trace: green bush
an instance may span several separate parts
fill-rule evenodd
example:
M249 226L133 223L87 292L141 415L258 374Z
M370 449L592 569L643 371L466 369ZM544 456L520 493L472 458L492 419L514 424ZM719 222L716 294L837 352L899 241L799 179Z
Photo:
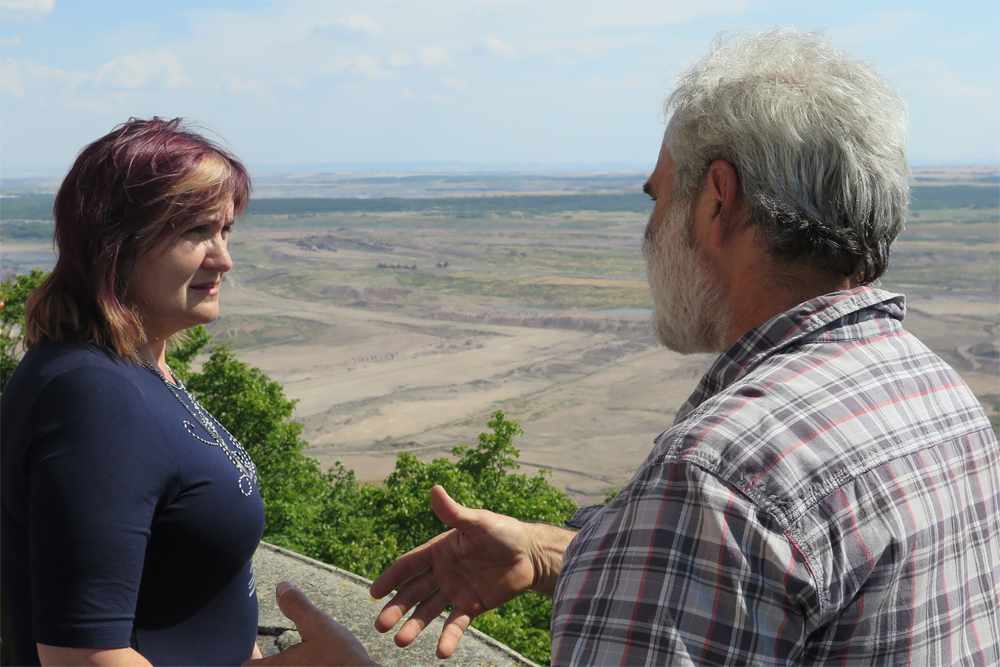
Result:
M0 300L4 304L0 313L0 392L4 388L23 354L23 348L21 344L23 340L24 309L26 300L31 294L50 274L39 269L34 269L29 273L0 283Z
M461 444L451 450L454 460L439 458L424 463L408 452L398 455L394 472L380 484L363 484L339 462L324 473L316 460L303 453L302 426L290 419L295 402L286 398L280 385L255 368L237 360L227 346L215 347L199 374L190 371L190 363L210 339L204 328L197 327L171 349L167 361L207 409L243 444L257 465L266 516L264 540L373 579L400 555L448 529L434 514L429 502L429 488L440 483L456 500L468 506L503 513L525 521L560 524L575 512L576 504L548 482L548 470L532 476L516 473L518 452L512 440L523 431L501 411L494 412L476 447ZM476 619L472 625L543 665L549 662L551 599L530 593Z

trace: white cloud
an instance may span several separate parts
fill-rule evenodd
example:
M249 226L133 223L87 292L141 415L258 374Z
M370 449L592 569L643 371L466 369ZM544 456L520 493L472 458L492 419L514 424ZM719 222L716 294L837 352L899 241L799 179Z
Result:
M65 90L76 90L89 83L94 87L131 90L159 85L172 89L192 84L190 78L184 76L177 60L168 52L157 52L119 58L102 65L92 72L68 71L28 61L20 65L15 60L7 59L4 64L3 80L4 88L13 95L20 97L25 96L24 85L29 84L54 85Z
M979 102L986 102L990 96L990 89L985 86L976 86L968 85L959 80L956 75L948 73L944 73L928 83L928 87L931 92L938 93L952 97L970 97L974 98Z
M251 78L244 79L236 76L223 76L229 83L229 92L234 93L246 92L249 93L260 94L262 91L260 84L255 80Z
M631 77L615 81L608 81L596 75L589 80L587 87L591 89L600 90L607 90L612 91L638 89L642 88L643 84L638 78Z
M383 29L370 15L357 15L346 20L347 25L352 29L364 32L371 36L378 36L384 33Z
M104 114L111 113L116 109L113 103L121 105L128 100L116 94L109 96L84 96L72 98L64 100L65 109L72 112L81 111L96 114Z
M414 61L408 54L393 52L390 56L390 62L393 67L400 67L412 64Z
M946 71L948 67L944 62L938 59L927 58L910 59L907 63L908 68L916 70L924 74L931 75L935 75L940 74Z
M576 60L568 57L562 56L556 56L552 59L555 63L568 66L576 66L579 62Z
M447 76L441 76L439 79L443 85L451 89L458 91L466 90L468 87L468 81Z
M379 78L391 76L395 73L391 71L380 68L372 59L366 56L362 55L355 60L355 66L358 71L368 77Z
M338 57L325 68L325 72L334 75L340 75L353 65L353 59L341 57Z
M921 12L910 9L879 14L865 14L865 20L861 23L845 26L838 30L838 37L849 42L883 42L889 38L898 36L902 30L918 22L921 17Z
M356 58L351 58L339 57L325 69L328 73L336 75L341 75L348 71L358 75L363 75L372 78L382 78L394 76L395 72L381 68L374 60L367 56L362 55Z
M9 46L19 46L23 44L23 40L18 36L13 37L0 39L0 45Z
M330 39L346 39L351 40L366 37L375 37L383 35L385 31L380 24L368 15L356 15L349 18L340 18L334 22L323 23L316 28L315 32L321 36Z
M140 88L152 83L161 83L172 89L191 84L191 79L182 74L180 64L172 54L164 51L153 53L146 53L118 58L98 67L93 77L94 84L101 86L106 84L118 88Z
M981 105L991 101L991 89L986 86L970 85L960 80L958 76L948 71L949 67L946 63L940 60L931 58L919 58L908 60L904 69L918 76L911 81L919 88L936 96L943 96L951 98L970 98Z
M417 55L424 67L431 67L441 65L450 61L451 57L444 48L439 46L431 48L420 45L417 49Z
M28 75L26 78L34 82L45 83L55 83L69 89L74 89L93 76L83 72L66 71L56 68L52 68L29 61L26 61L25 66Z
M25 95L20 78L20 69L18 63L11 59L6 59L0 63L0 90L5 91L15 97L24 97Z
M496 54L509 55L514 54L514 49L506 44L498 38L492 35L487 35L480 39L489 51Z
M53 11L55 5L54 0L0 0L0 19L5 20L21 21L32 20L39 20Z

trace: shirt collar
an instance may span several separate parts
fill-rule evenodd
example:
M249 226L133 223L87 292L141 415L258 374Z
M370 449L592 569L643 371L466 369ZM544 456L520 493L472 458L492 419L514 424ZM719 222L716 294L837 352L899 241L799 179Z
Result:
M746 333L716 359L693 393L676 414L675 423L680 422L701 404L745 375L770 353L790 345L850 313L869 308L880 310L900 321L906 316L904 296L869 287L859 287L817 297L775 316Z

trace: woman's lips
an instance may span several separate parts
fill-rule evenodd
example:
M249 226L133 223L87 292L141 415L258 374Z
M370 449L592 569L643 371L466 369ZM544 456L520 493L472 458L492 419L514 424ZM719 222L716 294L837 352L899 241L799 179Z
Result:
M212 282L210 283L204 283L192 285L188 288L197 291L206 295L219 295L219 283Z

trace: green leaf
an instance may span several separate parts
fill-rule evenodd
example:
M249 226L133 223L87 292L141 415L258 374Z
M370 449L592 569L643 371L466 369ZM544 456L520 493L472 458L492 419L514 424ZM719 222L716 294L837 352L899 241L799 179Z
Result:
M24 336L23 327L25 319L25 304L28 298L50 273L34 268L30 273L0 283L0 300L4 305L0 313L0 392L4 388L23 354L22 340Z

